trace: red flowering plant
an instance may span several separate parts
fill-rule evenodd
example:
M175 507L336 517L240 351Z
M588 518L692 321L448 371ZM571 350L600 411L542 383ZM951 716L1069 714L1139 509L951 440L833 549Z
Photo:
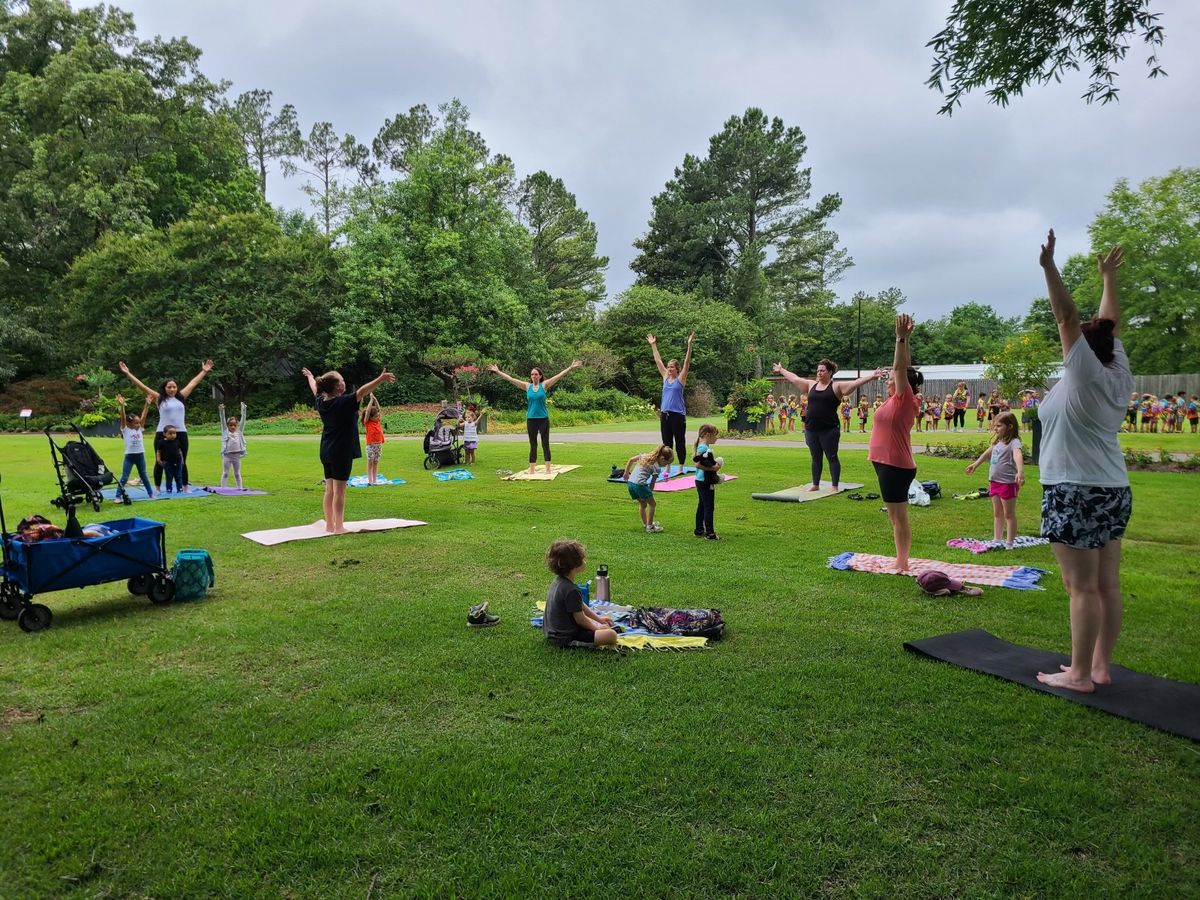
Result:
M455 382L461 386L466 395L469 407L473 405L472 396L473 394L472 387L478 383L481 377L480 367L473 364L467 364L454 367L452 371Z

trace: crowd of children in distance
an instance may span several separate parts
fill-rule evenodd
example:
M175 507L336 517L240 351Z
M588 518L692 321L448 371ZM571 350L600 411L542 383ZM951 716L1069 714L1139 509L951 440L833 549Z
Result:
M1128 411L1124 432L1159 433L1183 433L1185 423L1189 424L1191 433L1196 434L1200 423L1200 399L1195 393L1188 399L1186 391L1180 390L1175 394L1160 398L1148 393L1139 396L1136 392L1132 394L1127 407Z

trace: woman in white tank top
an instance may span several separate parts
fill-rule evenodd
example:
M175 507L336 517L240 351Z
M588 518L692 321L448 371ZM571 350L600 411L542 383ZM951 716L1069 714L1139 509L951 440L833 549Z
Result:
M210 358L204 362L200 371L181 389L175 379L165 379L158 391L150 388L135 376L123 360L119 364L120 370L136 385L154 400L158 408L159 416L155 434L155 455L154 478L156 491L161 489L163 469L158 460L158 449L162 439L163 430L168 427L175 427L182 458L182 481L185 494L190 488L187 464L188 442L186 426L186 407L184 402L204 377L214 366Z

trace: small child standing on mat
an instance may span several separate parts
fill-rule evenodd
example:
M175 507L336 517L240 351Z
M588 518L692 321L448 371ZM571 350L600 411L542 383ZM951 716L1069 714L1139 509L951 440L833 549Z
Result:
M381 408L374 394L370 393L366 407L361 414L365 430L368 486L377 484L378 476L379 462L385 440L381 417Z
M638 502L640 519L647 533L662 533L662 527L654 518L656 506L653 488L663 468L670 465L674 457L673 451L669 446L661 445L655 451L630 457L626 465L624 475L630 497Z
M230 473L232 472L237 489L244 490L241 471L241 464L246 452L246 443L244 429L247 412L246 405L243 401L240 405L240 417L226 417L224 403L220 404L218 409L222 432L222 475L219 483L220 487L227 487Z
M972 474L983 461L990 457L989 474L989 494L992 500L994 517L993 542L1000 543L1006 525L1005 549L1012 550L1017 533L1016 509L1019 490L1025 480L1021 443L1018 437L1019 426L1015 415L1010 412L1000 412L993 422L993 436L990 448L966 468L966 474Z
M597 615L583 601L576 579L586 568L585 547L575 540L558 540L551 545L546 554L546 565L556 576L548 590L542 628L546 639L555 645L563 648L613 645L617 644L617 632L611 627L613 623L610 617Z
M162 436L156 455L156 461L164 470L166 481L165 493L182 493L183 489L182 472L183 459L181 446L178 440L178 431L174 426L168 425L163 429Z
M715 426L706 423L700 426L697 440L694 449L693 462L697 468L695 479L698 501L695 522L694 535L714 541L720 540L714 529L715 486L721 479L719 471L724 461L714 456L711 448L719 439L719 431Z
M124 396L118 394L116 398L118 403L122 436L124 440L125 452L117 493L119 498L126 498L125 486L132 470L135 466L148 498L154 495L147 472L144 450L144 425L151 398L147 395L141 415L127 415Z

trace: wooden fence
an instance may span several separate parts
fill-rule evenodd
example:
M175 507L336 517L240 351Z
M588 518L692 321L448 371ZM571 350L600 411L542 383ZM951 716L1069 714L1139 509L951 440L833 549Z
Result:
M1183 390L1189 398L1194 394L1200 397L1200 373L1175 375L1135 375L1133 388L1139 395L1148 393L1160 397ZM959 383L959 379L930 379L925 381L922 390L926 397L951 395ZM997 385L991 379L969 379L965 381L972 394L972 408L977 397L982 393L986 397ZM877 394L886 399L886 388L883 380L866 384L860 392L871 399ZM782 393L795 393L794 388L781 378L772 377L777 386L774 391L777 397ZM1053 377L1047 384L1047 389L1058 381ZM1017 399L1011 396L1010 401Z

